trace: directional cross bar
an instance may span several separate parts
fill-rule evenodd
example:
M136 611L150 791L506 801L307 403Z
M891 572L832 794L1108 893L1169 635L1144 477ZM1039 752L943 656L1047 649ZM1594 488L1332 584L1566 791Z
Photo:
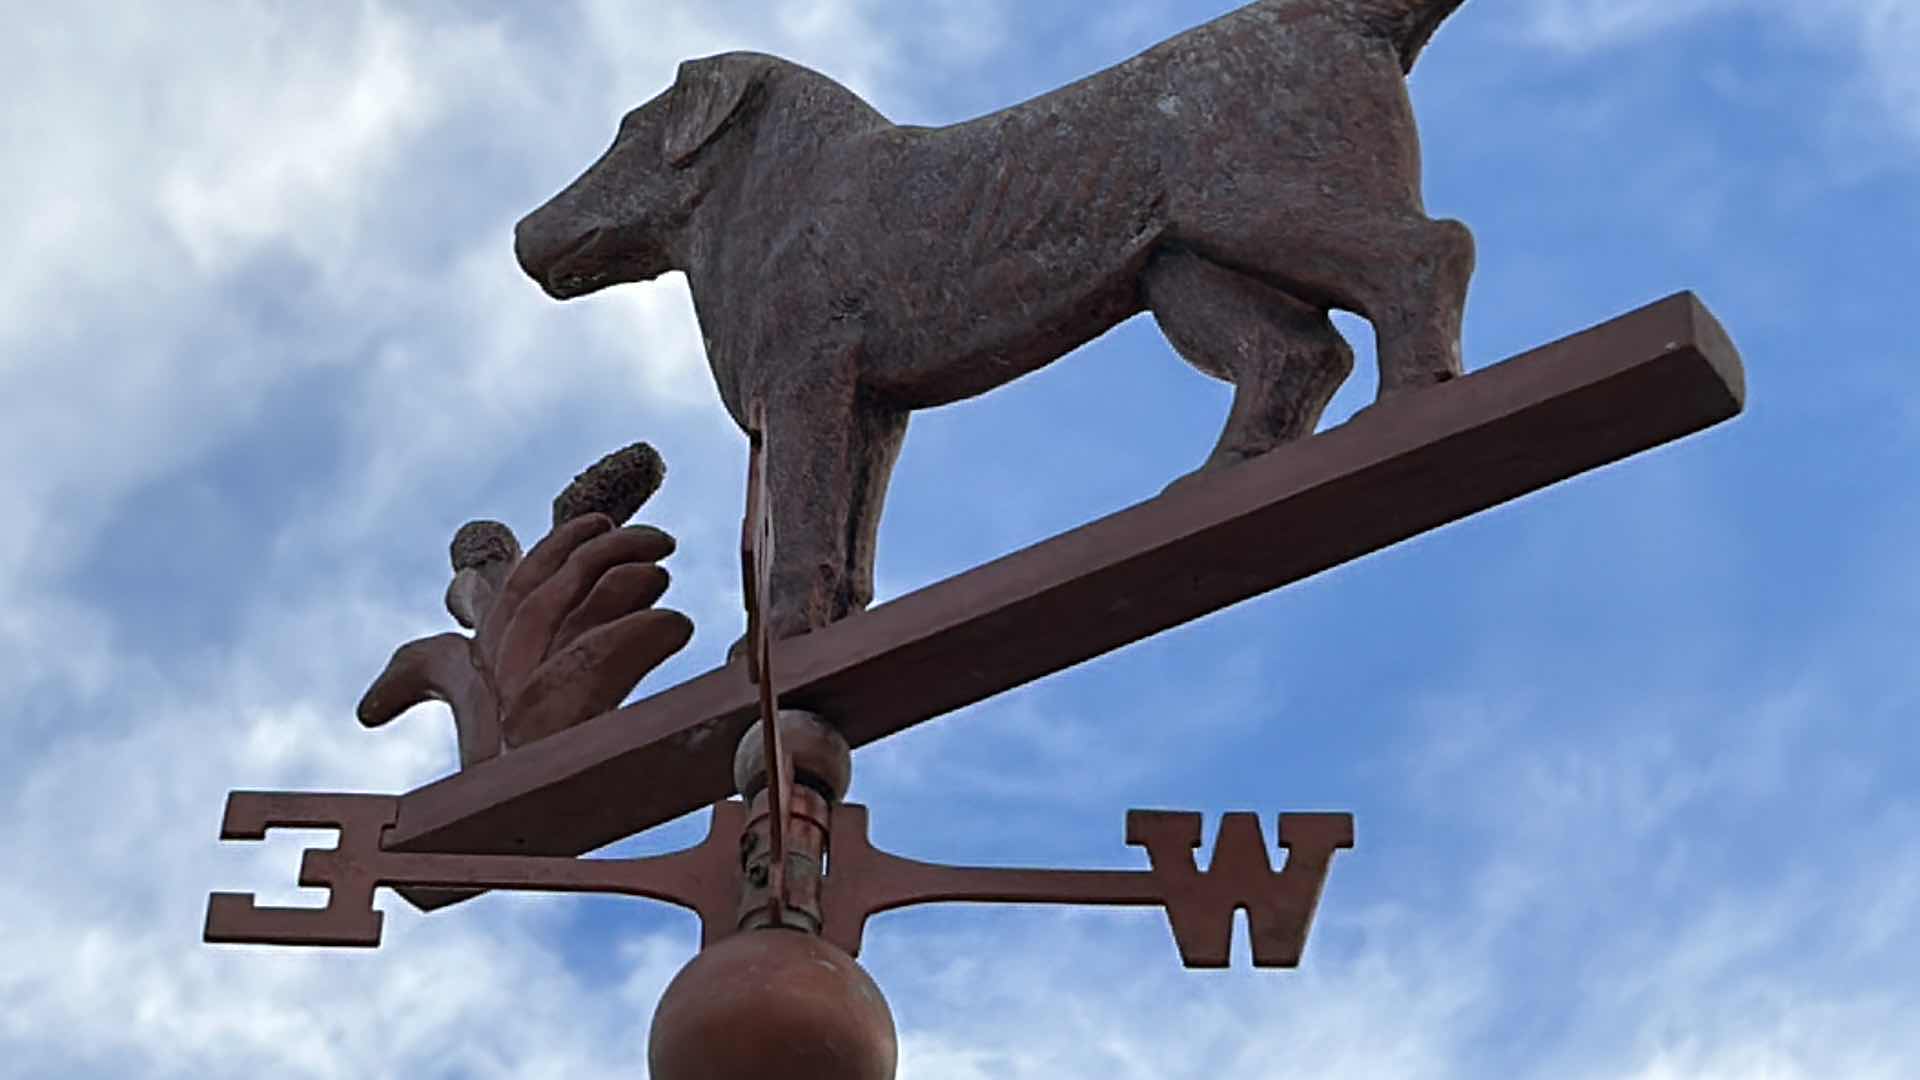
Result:
M1346 813L1280 814L1278 845L1290 852L1281 871L1273 871L1255 814L1225 814L1208 869L1200 872L1193 856L1202 838L1199 813L1133 810L1127 816L1127 843L1146 848L1149 870L1070 870L966 867L933 864L885 853L870 844L866 807L843 803L832 810L829 872L822 879L820 936L856 956L870 916L914 905L947 902L1160 906L1166 910L1182 960L1189 967L1221 968L1229 965L1233 912L1247 909L1255 967L1297 967L1335 850L1353 847L1353 819ZM383 917L371 904L378 886L612 893L670 902L693 910L701 917L703 947L733 934L749 915L741 871L745 805L734 801L716 804L707 837L699 846L666 855L634 859L400 853L380 850L379 837L393 819L397 800L388 796L237 792L230 795L222 839L259 841L273 827L338 828L338 847L306 851L298 883L329 890L328 904L319 908L260 907L252 894L216 893L210 897L203 939L209 943L373 947L380 943Z
M831 870L825 879L823 937L858 956L866 921L871 915L919 904L945 902L1158 906L1166 908L1184 964L1196 968L1225 968L1229 963L1233 912L1248 910L1254 967L1297 967L1335 850L1354 846L1353 819L1347 813L1292 813L1279 815L1279 846L1290 851L1283 869L1276 873L1269 863L1257 816L1249 813L1225 814L1208 871L1199 872L1193 856L1202 839L1199 813L1132 810L1127 816L1127 843L1146 848L1151 868L1145 871L1023 869L944 866L895 856L875 849L869 842L865 807L849 804L835 810Z
M260 907L252 894L216 893L210 897L203 939L210 943L377 947L384 917L371 904L379 885L621 894L663 901L691 909L702 918L703 944L728 936L736 927L739 896L739 838L746 816L738 802L717 803L706 840L696 847L665 855L630 859L595 859L502 855L408 854L381 849L381 835L394 819L398 800L390 796L288 793L232 792L221 831L224 840L262 840L270 828L331 828L340 831L337 848L308 850L302 858L299 885L329 889L328 905L321 908Z
M322 908L259 907L252 894L217 893L210 895L204 937L208 943L298 944L373 947L379 945L384 918L372 905L374 889L384 882L375 868L385 856L381 849L381 835L398 814L398 799L391 796L342 794L230 792L221 830L222 840L264 840L271 828L338 829L340 839L334 849L309 849L303 857L299 880L302 886L328 888L328 903Z
M1201 475L1153 499L780 645L781 705L838 717L848 741L858 746L1522 495L1726 420L1744 407L1744 377L1737 351L1715 319L1691 293L1681 294L1448 383L1395 397L1330 430L1239 465ZM731 792L730 754L756 713L756 688L736 663L409 793L386 843L401 850L578 854L714 802Z

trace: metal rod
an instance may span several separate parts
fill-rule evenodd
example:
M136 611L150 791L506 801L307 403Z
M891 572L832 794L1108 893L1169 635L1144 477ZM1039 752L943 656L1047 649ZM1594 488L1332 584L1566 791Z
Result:
M765 761L770 857L768 888L768 914L772 926L783 925L787 898L786 865L787 833L786 764L779 737L772 659L772 633L767 620L770 586L769 578L774 540L765 459L767 432L764 406L755 405L752 416L746 519L743 524L742 553L745 597L748 611L748 645L750 673L756 682Z

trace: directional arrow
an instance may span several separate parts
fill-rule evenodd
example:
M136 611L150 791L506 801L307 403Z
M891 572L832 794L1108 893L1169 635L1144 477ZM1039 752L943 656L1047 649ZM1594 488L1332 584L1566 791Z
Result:
M1334 851L1354 846L1353 818L1347 813L1296 813L1279 815L1279 846L1291 852L1278 873L1270 866L1257 817L1243 812L1225 815L1208 870L1199 871L1192 855L1202 839L1200 813L1133 810L1127 817L1127 842L1147 848L1150 871L983 868L939 865L898 857L870 846L865 808L851 803L834 811L832 870L825 878L823 936L857 957L866 920L874 914L920 904L944 902L1157 906L1166 908L1183 961L1187 967L1228 967L1233 913L1248 910L1254 966L1295 968L1299 963Z
M1149 870L1062 870L947 866L903 858L871 846L866 807L844 803L831 809L832 858L821 892L821 937L857 956L871 915L915 905L951 902L1159 906L1166 909L1182 959L1189 968L1228 966L1233 912L1247 909L1255 967L1297 967L1335 850L1353 847L1353 820L1345 813L1281 814L1278 845L1290 852L1282 870L1272 870L1257 817L1243 813L1225 815L1208 870L1199 871L1192 856L1201 839L1201 814L1134 810L1127 816L1127 842L1147 849ZM338 847L305 852L298 883L329 890L328 904L320 908L259 907L251 894L215 893L210 897L203 939L210 943L374 947L380 943L383 916L371 906L379 886L506 889L619 894L678 904L701 916L703 945L712 945L761 913L742 884L741 838L748 811L737 800L715 804L707 838L698 846L666 855L629 859L404 853L380 850L379 838L397 810L392 796L235 792L229 797L223 839L260 840L274 827L338 828Z

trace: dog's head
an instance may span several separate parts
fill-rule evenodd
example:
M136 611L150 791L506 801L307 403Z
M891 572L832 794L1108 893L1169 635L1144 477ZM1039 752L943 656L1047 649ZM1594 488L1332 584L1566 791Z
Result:
M680 267L675 250L681 232L711 183L710 169L700 167L708 149L751 104L778 60L757 53L731 53L682 63L673 87L624 116L611 147L573 183L522 220L515 229L515 251L522 268L553 297L567 300L616 284L649 280Z

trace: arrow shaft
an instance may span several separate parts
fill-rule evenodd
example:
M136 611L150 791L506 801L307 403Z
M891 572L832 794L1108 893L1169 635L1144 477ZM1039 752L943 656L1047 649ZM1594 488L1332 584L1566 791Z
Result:
M1201 872L1192 858L1201 836L1199 814L1156 811L1130 811L1127 840L1148 850L1150 870L1072 870L951 866L912 860L879 850L869 840L866 807L843 803L831 810L831 829L816 821L830 852L829 872L819 881L820 936L857 956L867 920L874 914L925 903L999 903L1161 907L1167 912L1183 961L1194 967L1225 967L1229 960L1234 910L1248 910L1255 966L1297 966L1335 849L1353 846L1352 819L1344 813L1281 814L1278 844L1290 852L1282 870L1272 870L1257 819L1249 813L1224 816L1209 870ZM329 890L325 908L261 908L250 894L214 894L210 899L204 940L230 943L373 946L381 939L382 917L371 902L378 886L608 893L658 900L691 909L701 917L705 945L751 924L759 909L742 889L741 839L747 828L747 808L740 802L716 804L707 838L696 847L660 856L626 859L395 852L380 847L398 809L390 796L234 793L221 832L229 840L260 840L274 827L337 828L339 845L305 852L298 883Z
M346 795L235 792L230 798L222 837L232 840L261 840L270 828L336 828L341 836L335 848L308 850L303 856L298 884L329 890L329 901L324 908L261 907L252 894L215 894L210 900L204 938L213 943L377 946L383 921L371 903L377 887L481 888L552 892L590 892L635 896L674 904L694 911L701 919L705 944L721 939L736 928L739 897L738 839L744 823L744 808L732 802L715 805L708 837L696 847L664 855L630 859L580 859L564 857L395 852L382 849L379 840L396 813L392 798Z

